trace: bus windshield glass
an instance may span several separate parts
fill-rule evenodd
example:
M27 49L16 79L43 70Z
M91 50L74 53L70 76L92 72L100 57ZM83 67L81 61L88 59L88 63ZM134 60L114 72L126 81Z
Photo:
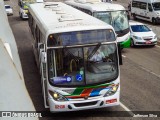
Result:
M48 63L48 76L49 80L52 85L61 86L83 86L88 85L99 84L113 81L114 80L118 77L118 68L117 51L115 42L110 44L106 44L100 45L100 44L92 46L84 46L71 48L69 47L54 49L52 48L48 49L47 53Z
M59 45L64 46L70 45L87 44L91 43L108 42L114 41L116 40L115 35L115 33L110 29L106 30L96 30L84 31L68 32L64 33L60 33L54 34L49 36L47 44L49 45L46 45L50 47L53 46L61 46Z
M128 29L129 27L127 15L126 11L105 11L101 12L94 12L93 16L111 25L112 25L116 32L118 31L122 31Z
M153 8L155 11L159 11L160 9L160 2L155 2L153 3L152 4Z

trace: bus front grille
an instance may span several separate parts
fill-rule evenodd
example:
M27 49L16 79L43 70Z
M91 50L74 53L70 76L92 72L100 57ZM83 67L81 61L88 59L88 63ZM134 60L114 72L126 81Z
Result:
M97 103L97 101L93 101L91 102L79 103L74 103L75 106L78 107L90 106L98 104Z

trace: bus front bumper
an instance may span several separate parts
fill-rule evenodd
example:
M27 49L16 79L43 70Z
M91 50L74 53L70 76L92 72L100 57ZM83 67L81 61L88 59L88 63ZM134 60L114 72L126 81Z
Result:
M94 99L91 99L78 101L74 100L76 101L68 101L62 102L56 101L50 98L51 99L48 99L49 104L50 108L50 112L58 112L73 111L83 110L90 109L100 108L114 106L119 105L120 101L119 103L119 91L117 91L114 95L106 97L102 97Z

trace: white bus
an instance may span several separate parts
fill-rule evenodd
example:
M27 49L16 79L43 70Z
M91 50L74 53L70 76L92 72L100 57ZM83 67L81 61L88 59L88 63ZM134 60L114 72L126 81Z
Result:
M131 3L131 14L135 20L137 18L144 20L152 22L154 24L160 23L160 0L132 0Z
M105 107L119 105L120 83L119 62L117 62L122 60L118 58L118 49L116 39L115 33L113 27L99 20L76 9L63 3L59 2L47 2L43 3L37 3L29 5L29 23L30 29L34 39L33 48L38 67L40 68L41 79L44 101L45 107L50 109L51 112L72 111ZM91 59L98 51L103 52L103 60L101 61L99 56L99 60L95 61L91 61Z
M122 48L126 48L130 47L130 34L128 18L127 16L128 16L127 12L123 6L116 4L101 2L98 0L69 0L64 2L67 4L71 6L80 10L99 19L113 26L117 35L117 40L121 45Z

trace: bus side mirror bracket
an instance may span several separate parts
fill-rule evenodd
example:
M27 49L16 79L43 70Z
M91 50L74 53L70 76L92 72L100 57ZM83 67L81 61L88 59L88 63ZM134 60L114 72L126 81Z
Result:
M41 55L41 61L42 63L46 63L46 52L42 52Z
M118 43L118 51L119 61L119 65L123 65L122 58L122 49L120 43Z

